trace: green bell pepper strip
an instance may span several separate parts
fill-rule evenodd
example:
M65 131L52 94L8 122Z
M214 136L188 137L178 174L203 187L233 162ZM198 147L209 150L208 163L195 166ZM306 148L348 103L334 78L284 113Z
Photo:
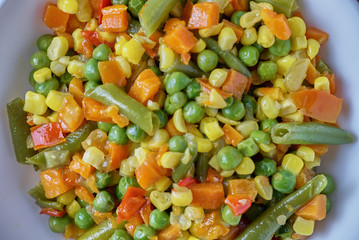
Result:
M30 157L36 154L36 151L32 149L28 149L26 144L27 138L31 134L30 127L27 123L27 113L23 111L24 103L22 99L17 98L7 104L7 111L9 122L12 141L16 158L18 162L22 164L26 164L26 158Z
M131 97L122 89L113 84L105 84L97 87L85 93L85 95L108 106L115 105L119 108L121 113L127 117L130 121L136 124L149 135L152 136L159 127L160 123L158 116L143 105Z
M235 238L235 240L268 240L272 239L273 235L281 225L278 222L277 218L281 216L285 216L287 220L297 210L316 196L326 187L327 181L326 176L322 175L318 175L311 180L307 182L304 186L292 193L273 206L269 208L262 214L253 221L251 223L240 235Z
M188 65L187 65L183 63L178 55L177 54L174 60L174 61L170 67L165 69L161 68L161 71L164 72L168 73L177 72L181 72L192 78L201 77L204 75L204 72L199 69L197 65L197 64L192 61L189 61Z
M142 8L139 15L139 19L141 24L141 26L145 34L149 37L158 29L161 24L165 22L168 18L171 10L175 5L178 1L179 0L165 0L167 1L159 0L148 0L144 6Z
M291 17L293 10L295 10L297 5L296 2L296 0L253 0L258 3L262 2L266 2L271 4L276 12L278 13L282 13L287 17Z
M100 224L95 226L76 239L79 240L108 240L113 234L117 229L124 229L124 225L128 222L124 221L123 221L119 224L114 225L110 220L106 220Z
M212 38L203 38L206 44L207 48L213 51L219 56L223 59L227 66L249 77L251 76L251 74L247 67L242 63L240 59L229 51L221 49L216 41Z
M69 150L71 156L75 153L81 150L82 150L82 144L81 144L96 127L95 125L90 124L86 124L74 132L68 135L65 142L55 146L51 147L50 147L39 153L29 158L27 158L26 162L30 164L43 165L45 166L46 164L45 152L52 151Z
M350 133L342 129L332 126L320 123L310 122L306 122L302 123L280 123L276 125L272 128L271 135L272 141L276 144L321 144L326 145L343 144L350 143L354 141L354 136Z
M199 155L199 156L196 163L196 178L201 182L205 182L208 174L209 164L208 164L211 158L211 154L209 153L203 153Z

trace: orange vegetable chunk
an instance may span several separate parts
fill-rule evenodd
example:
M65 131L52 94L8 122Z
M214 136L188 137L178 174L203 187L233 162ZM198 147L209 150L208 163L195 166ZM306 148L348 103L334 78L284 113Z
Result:
M122 161L126 159L129 155L130 151L129 150L130 145L119 145L112 142L110 142L109 146L110 162L109 169L112 170L120 168L121 164Z
M55 5L51 3L47 3L45 7L45 11L43 17L43 22L50 28L55 31L61 32L65 32L67 27L68 20L70 15L66 13L61 10Z
M240 143L244 138L238 131L228 124L225 124L222 129L224 133L224 138L227 144L231 144L232 146L237 147L238 143Z
M66 139L64 138L61 126L58 122L53 122L51 123L45 124L31 128L31 134L34 146L34 150L38 150L39 149L48 147L53 146L66 141Z
M328 41L329 37L329 34L319 29L314 27L311 27L307 29L306 34L307 39L314 39L318 41L320 43L318 44L322 44L327 41Z
M58 196L66 192L72 188L72 187L66 184L63 178L63 169L61 168L59 169L49 169L41 172L40 175L41 182L44 189L46 198L50 199Z
M78 28L84 29L84 28L86 24L87 23L80 22L77 17L76 14L70 14L67 24L66 32L70 34L74 33L72 32L74 31Z
M160 88L161 82L157 75L150 69L145 70L139 74L129 92L129 96L130 96L138 101L143 104L147 103L147 101L153 99L153 98Z
M69 86L69 91L74 97L75 101L81 105L82 100L84 97L84 88L82 79L74 78L70 81Z
M203 3L198 3L193 5L191 15L188 24L188 28L191 29L199 29L206 28L210 27L219 23L219 19L220 9L219 4L215 2L201 2Z
M78 153L76 153L73 157L69 167L72 171L77 173L81 175L82 177L86 179L90 176L94 169L94 167L87 163L83 161L82 160L81 155Z
M82 103L84 114L85 119L91 121L100 121L104 122L113 123L112 119L108 116L106 112L107 106L93 99L86 97L84 97Z
M80 127L83 122L84 118L84 114L82 109L72 96L67 96L69 97L66 97L62 106L59 112L59 118L63 124L67 127L68 127L71 132L75 131L78 127Z
M317 221L323 220L326 216L326 207L327 199L326 195L322 194L319 194L301 208L295 213L296 215L309 220L319 220Z
M225 24L223 24L223 28L225 27L229 27L233 29L236 35L237 39L236 43L240 43L239 42L243 34L243 30L240 26L229 21L225 19L224 19L221 21Z
M291 34L291 30L288 23L287 18L283 15L285 14L278 14L270 9L264 8L261 11L261 15L264 22L275 36L279 39L283 40L287 40L290 38Z
M158 235L158 239L161 240L175 240L179 239L182 235L182 231L181 230L180 225L176 224L175 225L171 225L160 231Z
M126 78L122 70L120 65L117 61L113 60L108 60L110 61L101 61L98 63L98 67L103 84L109 83L113 83L120 87L124 87L126 84Z
M106 7L101 10L103 15L102 20L102 26L103 30L110 32L123 32L127 30L129 22L127 10L127 6L122 4L118 5L115 5Z
M225 197L224 196L224 189L222 183L197 183L199 184L194 184L188 188L192 191L193 199L191 205L198 207L200 207L206 209L212 209L212 210L220 208L223 205Z
M233 97L238 98L236 99L241 99L243 94L246 90L249 79L248 77L240 73L235 70L231 69L228 74L227 78L223 84L222 86L222 90L225 92L228 92L233 94Z
M232 179L234 180L230 180L228 186L228 195L235 195L242 198L246 198L252 200L253 203L257 195L257 191L255 187L255 183L253 179Z
M249 10L248 6L249 6L248 0L232 0L231 2L233 6L236 11L247 11Z
M76 196L77 196L82 200L86 202L91 205L92 205L94 198L94 196L85 188L81 186L77 186L79 187L75 187L74 191Z
M193 5L193 4L191 0L187 0L187 1L182 12L181 19L182 19L187 23L188 23L192 13Z
M166 46L170 47L174 51L179 54L183 54L187 53L194 47L198 40L191 31L186 28L183 24L176 24L168 31L167 31L163 39L164 42Z
M314 85L314 83L315 79L319 77L320 75L319 71L318 71L312 63L310 63L307 70L306 75L306 79L310 84Z

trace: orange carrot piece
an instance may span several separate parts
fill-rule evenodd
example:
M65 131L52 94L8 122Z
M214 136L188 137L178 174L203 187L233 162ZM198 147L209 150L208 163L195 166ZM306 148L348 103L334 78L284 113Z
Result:
M182 232L179 224L174 224L176 225L170 225L164 229L159 232L158 235L158 240L176 240L182 237Z
M336 77L334 73L330 74L327 74L326 77L328 78L330 85L330 93L334 95L336 93L336 89L337 81Z
M296 177L296 182L295 189L298 189L305 185L305 184L315 176L315 172L311 169L309 169L304 166L300 172Z
M240 26L229 21L225 19L222 20L223 26L224 27L229 27L233 29L237 37L237 39L236 43L239 43L241 38L243 34L243 30Z
M130 223L126 223L125 226L126 229L128 233L132 236L133 236L135 231L136 227L134 224Z
M113 122L110 116L109 117L106 111L107 107L103 104L93 99L86 97L84 97L82 103L84 114L85 119L91 121L99 121L104 122L113 123Z
M301 208L295 213L296 215L309 220L319 220L317 221L323 220L326 216L326 207L327 199L326 195L322 194L319 194Z
M146 199L146 203L141 207L140 212L141 217L143 221L146 225L149 225L150 215L152 211L153 208L150 200L148 199Z
M62 106L59 112L59 118L64 125L72 132L82 125L84 118L84 114L82 109L72 96L67 96L69 97L66 97Z
M66 192L72 188L66 184L63 178L63 169L61 168L59 169L49 169L41 172L40 175L41 182L44 189L46 198L50 199L58 196Z
M194 47L198 40L191 31L187 29L184 25L180 24L176 24L173 28L166 32L165 36L164 36L163 40L166 46L170 47L174 51L179 54L183 54L187 53Z
M223 205L224 201L224 189L222 183L197 183L199 184L194 184L188 188L192 191L193 199L191 205L198 207L200 207L206 209L212 209L212 210L220 208Z
M327 41L328 41L329 37L329 34L319 29L314 27L309 27L311 28L307 28L306 35L307 39L314 39L318 41L320 43L318 44L322 44Z
M108 107L107 107L105 111L108 116L112 119L112 121L122 128L128 126L129 124L129 119L125 116L119 113L119 110L117 106L113 105L112 105Z
M77 103L81 105L82 101L84 97L84 89L83 82L82 80L77 78L73 78L70 82L68 91L73 95Z
M112 170L120 168L121 164L122 161L126 159L129 155L130 151L129 150L130 145L119 145L112 142L110 142L109 145L109 151L110 159L109 170L112 171Z
M218 171L211 167L208 170L207 176L206 178L206 182L211 183L218 183L218 182L222 183L224 178L225 177L222 177Z
M227 144L232 144L232 146L237 147L238 143L240 143L244 138L238 131L228 124L225 124L222 129L224 133L224 138Z
M94 198L94 196L85 188L81 186L77 186L79 187L75 187L74 191L76 196L80 198L82 200L92 205Z
M175 127L173 120L173 118L171 118L167 123L165 128L168 132L171 137L175 136L184 135L184 133L179 132Z
M246 198L252 200L252 202L254 202L257 195L257 191L255 187L255 183L253 179L232 179L234 180L230 180L228 184L228 195L234 195L239 196L242 198Z
M310 63L307 69L306 75L306 79L310 84L314 85L314 83L315 79L319 77L320 75L319 71L318 71L312 63Z
M265 87L261 88L258 88L254 91L256 95L260 96L260 97L268 95L269 96L273 99L276 100L282 100L284 98L283 93L281 89L282 88L276 87Z
M185 64L186 65L188 65L191 58L191 54L189 53L184 53L186 54L181 54L181 62Z
M84 29L84 28L86 24L87 23L80 22L77 17L76 14L70 14L67 24L66 32L70 34L72 34L74 30L79 29L77 28L83 29Z
M94 49L92 43L88 40L84 39L80 45L78 47L77 52L83 55L87 58L91 58L92 57L92 53Z
M129 95L130 96L138 101L143 104L146 104L148 100L154 99L153 98L160 88L161 82L157 75L150 69L147 69L145 70L139 74L135 81L135 82L128 93Z
M109 83L113 83L120 87L124 87L126 84L126 78L122 70L120 65L117 61L113 60L108 60L110 61L101 61L98 63L98 67L101 77L102 81L104 84Z
M170 18L166 21L163 31L166 32L167 32L173 29L176 25L180 24L184 26L185 26L186 22L177 18Z
M214 2L201 2L203 3L198 3L193 5L191 15L188 24L188 28L191 29L199 29L206 28L210 27L219 23L220 8L218 3Z
M51 3L47 3L45 7L45 11L43 17L43 22L50 28L55 31L60 32L65 32L67 27L68 20L70 15L66 13L59 9L56 5Z
M248 0L232 0L232 2L231 2L233 6L236 11L248 11L249 9L249 5Z
M231 69L228 74L227 78L223 84L222 87L222 89L224 92L228 92L233 94L233 98L234 97L238 99L241 99L243 94L245 91L247 87L247 83L249 80L250 79L246 76L240 73L235 70Z
M283 15L285 14L278 14L270 9L264 8L261 11L261 15L264 22L268 27L271 31L278 39L285 40L289 39L291 35L291 30L288 23L287 18Z
M291 145L276 144L276 148L283 153L286 153L288 150L290 146Z
M87 163L83 161L81 155L78 153L76 153L73 157L69 167L72 171L77 173L81 175L83 178L87 179L91 174L94 170L94 167Z
M122 4L118 5L115 5L106 7L101 10L102 14L103 14L102 19L102 26L103 30L110 32L123 32L127 30L129 23L128 15L127 10L127 6Z
M187 1L182 12L181 19L182 19L187 23L188 23L192 13L193 5L193 4L191 0L187 0Z
M225 91L222 91L220 88L214 87L211 85L206 81L199 79L195 79L200 83L201 87L201 90L206 93L209 94L211 93L212 89L214 89L225 99L226 99L234 94L230 93L229 93Z
M307 146L311 148L315 152L316 156L322 156L326 153L328 152L329 146L327 145L305 145L303 146Z
M303 19L302 13L301 12L297 10L298 11L293 12L292 17L299 17Z

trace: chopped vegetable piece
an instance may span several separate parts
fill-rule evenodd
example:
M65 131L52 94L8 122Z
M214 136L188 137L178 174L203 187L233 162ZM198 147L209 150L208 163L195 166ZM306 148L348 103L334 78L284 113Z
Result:
M51 169L41 172L40 176L42 185L45 191L45 194L46 198L50 199L58 196L62 194L71 189L71 187L66 184L64 179L63 176L63 169L61 168L59 169Z
M34 126L31 130L31 134L34 145L34 149L36 150L47 147L53 146L63 142L66 141L62 133L61 125L57 122L52 122L54 123L50 123L35 127Z
M132 97L138 101L143 104L146 104L148 100L152 100L158 91L161 84L160 80L156 74L150 69L145 70L139 74L130 90L128 94Z
M206 209L210 209L212 210L220 208L223 204L225 199L224 198L224 192L223 185L220 183L199 183L193 185L189 187L192 192L193 198L191 205L198 207L200 207Z
M102 15L102 29L109 32L122 32L126 31L129 23L127 11L127 6L120 4L122 5L115 5L106 7L101 9Z
M208 28L219 23L219 14L220 10L219 5L217 2L201 2L203 3L198 3L193 5L190 18L189 17L188 28L191 29L199 29Z

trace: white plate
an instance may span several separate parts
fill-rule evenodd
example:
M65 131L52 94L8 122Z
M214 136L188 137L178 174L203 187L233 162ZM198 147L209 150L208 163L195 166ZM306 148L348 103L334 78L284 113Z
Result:
M51 232L48 227L47 216L39 216L39 209L27 192L39 179L39 175L33 171L32 167L17 164L14 156L9 134L5 103L19 96L23 97L26 90L30 88L28 81L28 75L31 70L28 60L36 48L37 37L46 32L50 32L42 22L41 17L46 0L8 0L0 10L0 69L2 86L0 90L1 114L0 124L3 133L0 138L1 163L0 170L0 239L9 240L25 239L30 240L55 239L63 239L60 235ZM355 0L302 0L301 4L304 15L310 26L315 26L324 30L330 34L330 39L320 53L334 70L339 80L338 95L344 97L344 105L339 122L343 128L351 131L359 137L359 93L358 67L357 60L359 53L359 34L357 30L359 25L359 3ZM350 240L359 239L358 222L357 217L359 213L358 202L359 197L358 176L359 163L358 156L359 142L349 145L330 148L328 154L323 157L321 171L326 172L333 175L337 183L337 189L330 197L333 203L333 208L326 219L316 224L315 233L310 239L331 240L343 239Z

